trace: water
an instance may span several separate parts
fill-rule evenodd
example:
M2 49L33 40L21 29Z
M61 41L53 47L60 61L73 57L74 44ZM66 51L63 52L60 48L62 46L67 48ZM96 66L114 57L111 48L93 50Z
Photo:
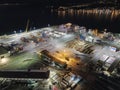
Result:
M15 32L13 31L17 31L18 34L20 31L24 31L26 27L27 22L28 18L30 21L29 28L33 29L32 28L34 27L39 28L47 26L48 24L52 25L56 25L63 24L69 22L74 23L72 24L77 24L81 26L85 26L87 28L98 28L100 30L108 29L108 31L115 32L120 32L119 30L120 28L120 17L119 12L117 16L115 12L115 15L103 14L89 14L91 13L90 11L87 13L79 11L74 10L64 11L59 11L53 10L46 8L42 8L38 6L35 6L37 7L30 5L32 6L1 6L0 9L0 34L10 34Z

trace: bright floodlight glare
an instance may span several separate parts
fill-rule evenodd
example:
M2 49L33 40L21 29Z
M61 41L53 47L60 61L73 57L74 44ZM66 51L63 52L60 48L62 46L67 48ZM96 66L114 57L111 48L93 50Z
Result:
M66 52L65 48L64 51L65 52Z
M54 41L53 44L53 46L54 44L56 49L60 49L64 48L64 44L60 42L56 41Z
M8 62L9 59L7 58L3 58L0 60L0 64L4 64Z

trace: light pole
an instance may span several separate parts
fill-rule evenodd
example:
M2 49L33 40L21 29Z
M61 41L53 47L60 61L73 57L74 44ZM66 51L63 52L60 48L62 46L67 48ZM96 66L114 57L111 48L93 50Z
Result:
M14 31L14 34L16 34L16 31Z

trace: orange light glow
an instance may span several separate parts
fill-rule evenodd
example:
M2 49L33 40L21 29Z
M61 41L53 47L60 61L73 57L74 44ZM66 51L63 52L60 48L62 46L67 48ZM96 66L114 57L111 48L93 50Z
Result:
M58 52L55 52L51 55L54 55L52 56L63 62L67 63L68 65L72 65L73 63L77 63L81 60L77 60L77 58L75 58L73 54L70 50L66 49L62 50L60 50L58 54Z

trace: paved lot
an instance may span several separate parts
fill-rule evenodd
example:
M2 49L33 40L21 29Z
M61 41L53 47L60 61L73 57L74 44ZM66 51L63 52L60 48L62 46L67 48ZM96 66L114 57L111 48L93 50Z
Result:
M84 78L88 80L94 80L94 75L93 75L89 72L87 72L86 67L88 63L93 61L95 62L100 59L103 55L114 56L117 58L119 58L119 52L115 52L117 53L110 51L110 50L108 46L94 45L93 43L91 44L87 42L74 39L76 38L76 35L72 33L73 34L69 34L58 32L53 32L54 30L54 28L45 28L43 29L38 29L38 30L26 33L10 35L11 36L5 36L5 37L0 39L0 43L3 43L8 44L12 42L17 42L21 43L20 38L23 37L23 36L28 38L31 34L36 36L38 37L40 36L35 33L40 32L42 32L44 29L48 34L49 32L48 37L44 38L44 39L43 43L42 41L38 43L37 44L32 41L28 42L30 43L25 43L24 49L20 52L13 55L9 57L7 57L1 60L0 65L0 70L9 69L15 70L16 69L28 69L30 68L35 69L39 69L39 68L44 66L44 64L36 53L46 49L47 50L51 52L53 52L61 50L67 54L70 54L70 52L65 52L64 49L66 48L66 44L69 48L69 49L72 53L74 58L71 58L70 56L70 60L66 61L68 65L72 70L71 72L75 73L76 75L80 75ZM37 88L34 89L37 90L45 90L49 89L49 83L45 83L42 87L39 81L39 84ZM50 71L54 71L57 73L61 74L64 72L65 74L65 71L64 70L60 72L58 71L60 70L53 70L53 68L49 67L52 70ZM92 54L84 53L89 51L88 47L90 47L91 46L93 47L89 49L93 49L93 50ZM79 90L81 87L82 86L78 85L75 90ZM59 58L65 58L63 53ZM75 55L77 55L77 59L76 57ZM71 41L70 42L70 43L67 42ZM25 88L27 87L22 87ZM15 90L17 90L16 88ZM74 42L76 43L73 43ZM83 52L84 51L86 52Z

